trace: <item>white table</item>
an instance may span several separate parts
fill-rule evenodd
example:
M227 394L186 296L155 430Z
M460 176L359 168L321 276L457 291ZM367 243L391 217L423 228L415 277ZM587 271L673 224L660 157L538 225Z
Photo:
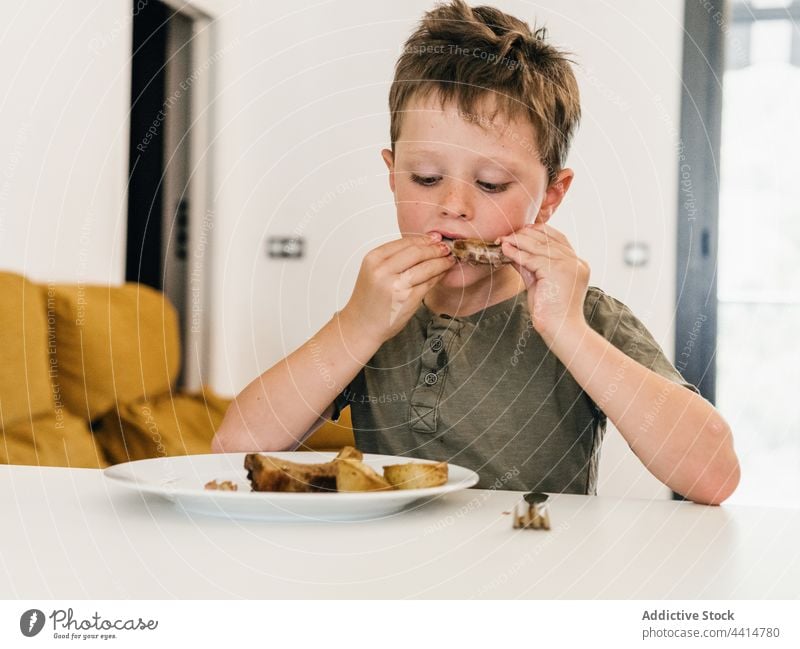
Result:
M520 492L470 490L450 495L416 509L378 521L338 523L279 523L231 520L188 514L156 496L143 496L109 482L98 470L0 466L0 513L3 523L0 538L0 598L116 599L337 598L681 598L800 598L800 510L735 506L707 507L685 502L630 500L557 494L550 499L551 531L512 530L510 512Z

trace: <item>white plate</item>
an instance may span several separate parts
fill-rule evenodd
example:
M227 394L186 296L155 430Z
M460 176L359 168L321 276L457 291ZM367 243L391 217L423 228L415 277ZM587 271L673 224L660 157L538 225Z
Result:
M228 453L155 458L114 465L104 470L105 476L119 484L138 491L162 496L187 511L225 517L276 520L358 520L383 517L395 512L420 499L430 499L448 493L468 488L478 483L479 477L474 471L454 465L448 464L448 482L440 487L379 492L349 493L304 493L252 492L244 467L245 453ZM309 463L330 461L337 454L318 452L276 452L266 454L296 462ZM381 474L385 465L428 461L405 457L365 454L363 461ZM238 491L206 490L203 485L212 480L230 481L238 486Z

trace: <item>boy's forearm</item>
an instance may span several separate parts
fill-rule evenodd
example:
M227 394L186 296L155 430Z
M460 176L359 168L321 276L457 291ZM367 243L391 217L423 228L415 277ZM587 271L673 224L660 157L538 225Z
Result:
M550 343L550 347L585 391L616 426L636 455L657 478L686 498L706 504L719 504L733 492L739 482L739 465L734 450L730 428L713 406L699 395L655 373L629 357L587 325L566 332Z
M380 342L371 340L360 334L358 325L340 310L311 339L249 384L234 400L229 408L212 444L213 451L275 451L293 449L308 430L380 347Z

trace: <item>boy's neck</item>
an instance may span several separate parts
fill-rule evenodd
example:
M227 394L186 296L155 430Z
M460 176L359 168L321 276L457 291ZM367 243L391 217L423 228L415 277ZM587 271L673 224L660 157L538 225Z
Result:
M507 265L502 267L483 280L461 290L445 289L435 285L426 295L423 300L424 305L435 314L445 314L455 317L463 317L471 315L515 296L526 288L524 282L519 274L513 267Z

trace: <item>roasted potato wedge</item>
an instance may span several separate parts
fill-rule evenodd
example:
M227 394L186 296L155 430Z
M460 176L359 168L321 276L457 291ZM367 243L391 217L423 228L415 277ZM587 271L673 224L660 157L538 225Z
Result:
M334 460L351 459L361 461L363 460L363 453L357 449L353 447L349 446L344 446L339 452Z
M383 466L385 479L396 489L412 489L433 487L445 484L448 479L448 467L446 462L432 463L409 463L396 465Z
M337 461L337 489L341 492L353 492L374 491L391 490L392 486L381 476L370 467L358 460L347 459Z

